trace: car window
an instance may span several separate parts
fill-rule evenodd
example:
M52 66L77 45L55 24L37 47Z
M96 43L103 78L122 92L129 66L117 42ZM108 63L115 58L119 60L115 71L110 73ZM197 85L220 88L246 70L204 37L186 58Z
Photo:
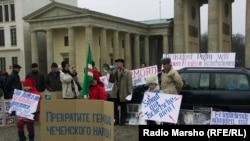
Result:
M240 90L249 89L249 82L246 75L245 74L229 73L219 73L215 74L215 89L218 90Z
M209 87L210 81L209 77L209 73L180 73L181 76L183 80L184 84L183 90L184 89L198 89L196 90L201 89L208 89Z

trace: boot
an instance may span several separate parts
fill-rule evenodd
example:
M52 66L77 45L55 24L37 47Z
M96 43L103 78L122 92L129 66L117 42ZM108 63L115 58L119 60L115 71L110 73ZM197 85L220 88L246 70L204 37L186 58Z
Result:
M26 139L24 132L18 132L19 141L25 141Z
M34 141L34 136L36 135L32 134L27 135L29 136L29 141Z

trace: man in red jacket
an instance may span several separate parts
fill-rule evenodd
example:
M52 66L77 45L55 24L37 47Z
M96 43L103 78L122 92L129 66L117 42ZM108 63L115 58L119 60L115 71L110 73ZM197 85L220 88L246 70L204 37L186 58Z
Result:
M107 92L105 91L104 84L101 82L99 77L100 77L99 73L98 71L94 71L93 74L94 79L93 83L90 87L90 92L89 99L92 100L107 100Z
M40 98L38 103L37 110L34 114L35 114L34 119L35 120L31 120L23 117L19 117L19 120L17 122L18 133L19 141L25 141L26 139L24 131L24 127L25 123L27 125L27 129L29 138L29 141L34 141L35 133L34 126L34 122L39 120L40 105L42 97L36 88L36 84L34 80L31 78L26 78L23 82L23 90L33 94L40 95Z

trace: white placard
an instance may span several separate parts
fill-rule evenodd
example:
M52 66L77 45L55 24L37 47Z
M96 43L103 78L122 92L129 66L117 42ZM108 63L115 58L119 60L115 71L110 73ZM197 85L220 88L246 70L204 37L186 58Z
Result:
M13 97L10 103L10 106L9 113L13 112L11 111L16 111L16 115L22 117L24 117L31 120L34 120L34 114L32 113L35 113L37 109L38 104L40 97L40 95L34 94L20 90L15 89L14 92Z
M142 113L140 114L140 118L150 120L160 121L164 122L173 123L177 123L179 114L182 97L181 95L178 95L161 93L145 92L144 95L142 102Z
M168 57L171 59L171 63L174 69L178 70L185 67L228 67L232 68L235 67L235 57L236 55L237 54L229 52L231 53L193 53L175 54L163 54L163 58Z
M249 113L228 112L220 111L212 111L210 124L215 125L249 125L250 123L250 119L249 121L250 115Z

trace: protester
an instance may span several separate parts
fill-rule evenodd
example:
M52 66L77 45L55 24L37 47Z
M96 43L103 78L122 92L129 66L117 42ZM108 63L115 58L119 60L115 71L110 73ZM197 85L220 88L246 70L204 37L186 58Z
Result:
M160 88L158 84L158 79L156 75L152 74L150 75L146 78L146 85L148 86L148 90L145 92L149 92L158 93L156 94L160 93L164 93L164 92L160 90ZM146 120L148 126L149 125L156 125L156 121L154 120Z
M26 139L24 128L25 124L27 125L27 129L28 133L29 141L34 141L35 135L34 122L35 122L39 121L40 105L42 98L42 97L36 88L36 82L31 78L26 78L23 82L23 90L30 93L35 94L40 96L40 97L36 111L34 114L34 120L31 120L24 117L19 117L18 122L17 120L17 125L19 141L25 141Z
M110 97L113 100L114 104L114 111L115 125L121 124L119 125L125 125L126 120L127 116L127 102L126 97L131 94L132 94L133 90L132 80L132 76L130 70L124 68L124 59L116 59L115 61L116 69L114 70L110 70L109 82L114 83ZM119 118L119 114L118 107L120 104L121 108L120 106L121 112L121 118Z
M43 92L44 91L46 87L45 86L45 75L43 73L39 72L39 67L37 63L32 63L31 66L31 72L26 75L26 78L30 78L29 77L33 79L33 81L34 79L36 83L36 87L39 92Z
M160 80L161 84L160 86L162 91L163 89L164 93L171 94L178 94L181 90L183 86L183 82L181 77L177 71L172 67L171 63L171 59L169 58L162 58L163 69L161 73Z
M94 73L95 71L99 73L99 76L102 76L100 71L96 68L95 63L96 62L92 61L92 66Z
M7 79L6 86L6 93L4 93L4 99L12 99L13 93L15 88L16 89L22 90L22 85L19 74L20 70L22 67L20 65L16 64L14 64L12 70L12 72Z
M93 72L93 76L94 80L93 83L90 87L90 92L89 99L92 100L107 100L108 98L106 90L105 92L104 84L100 81L100 77L98 72L96 71Z
M60 72L58 71L58 67L57 63L52 63L51 65L51 69L49 73L46 75L45 80L45 85L47 90L51 92L60 91L62 91L62 84L60 80Z
M61 72L60 70L60 80L62 83L62 97L65 99L75 99L80 95L77 84L76 83L73 78L73 76L70 71L70 66L68 62L67 61L63 61L61 62L62 70Z
M0 74L0 100L3 95L4 97L4 93L6 93L6 83L9 75L8 72L4 71Z
M146 63L141 63L141 66L139 67L144 68L146 67Z

